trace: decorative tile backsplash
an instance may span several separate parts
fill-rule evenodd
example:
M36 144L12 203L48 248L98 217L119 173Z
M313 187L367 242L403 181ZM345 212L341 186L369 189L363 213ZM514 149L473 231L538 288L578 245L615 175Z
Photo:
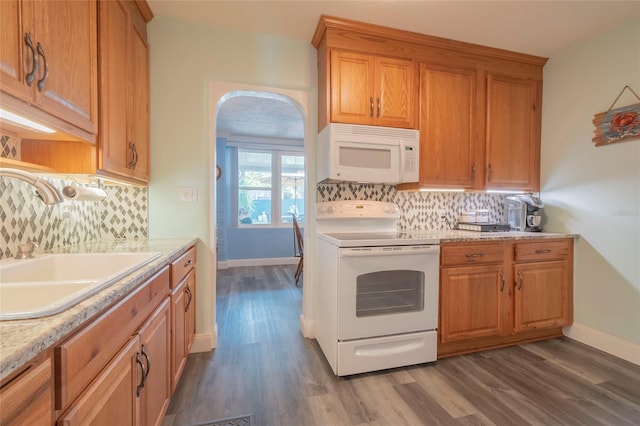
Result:
M489 222L504 222L504 199L507 194L444 192L424 192L398 191L395 185L371 184L341 183L339 184L318 184L316 201L321 202L326 201L366 199L395 203L399 206L400 212L399 227L403 229L420 230L433 230L448 229L455 224L461 212L468 210L483 209L489 209Z
M4 135L0 135L0 157L7 158L14 160L20 160L20 145L21 139L12 136Z
M105 186L106 199L99 201L66 201L56 205L46 205L38 197L32 185L14 178L0 177L0 259L13 257L17 251L17 245L30 241L38 242L41 251L78 243L103 239L130 238L148 238L148 193L146 187L121 186ZM66 185L92 186L57 177L45 177L60 190Z

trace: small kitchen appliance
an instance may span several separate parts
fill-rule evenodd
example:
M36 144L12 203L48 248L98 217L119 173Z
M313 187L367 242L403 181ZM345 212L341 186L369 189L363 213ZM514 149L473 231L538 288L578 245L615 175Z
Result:
M527 194L519 194L517 195L509 196L505 198L505 210L506 220L512 230L530 232L538 232L542 231L542 215L544 205L540 198Z
M318 286L315 330L316 338L335 375L343 376L435 361L437 356L438 299L440 237L436 234L423 235L397 231L398 207L392 203L358 200L317 203L316 269Z
M394 184L412 182L417 182L419 177L419 130L393 128L377 126L330 123L318 134L318 182L337 182L346 181L366 183Z

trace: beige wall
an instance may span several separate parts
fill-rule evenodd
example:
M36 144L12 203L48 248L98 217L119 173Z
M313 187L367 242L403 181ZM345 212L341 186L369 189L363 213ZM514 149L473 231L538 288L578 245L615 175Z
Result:
M542 196L549 220L547 229L579 233L582 237L576 242L575 261L575 322L579 332L573 332L579 340L600 339L603 347L630 344L627 348L633 350L640 341L640 139L597 148L593 143L593 114L607 111L626 84L640 95L640 21L634 21L601 36L569 48L553 56L544 68L542 148ZM627 90L614 107L619 107L640 102Z
M317 98L315 50L310 43L272 36L243 33L224 29L199 26L157 16L149 24L151 75L151 169L152 179L149 189L149 233L151 238L185 236L193 236L202 239L198 248L197 303L197 334L213 333L215 310L215 288L214 247L210 237L210 220L215 211L211 207L215 184L210 165L215 145L210 136L210 126L215 105L210 105L209 81L220 81L303 91L309 93L310 114L315 118ZM187 203L179 201L179 187L197 187L199 201Z

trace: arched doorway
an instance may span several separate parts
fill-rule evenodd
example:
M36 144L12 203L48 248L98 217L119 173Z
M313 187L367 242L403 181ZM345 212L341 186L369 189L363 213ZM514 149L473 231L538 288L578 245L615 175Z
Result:
M303 138L302 145L305 157L312 161L305 161L304 173L307 177L305 192L305 202L304 211L312 213L306 215L307 222L312 225L304 228L305 241L308 241L307 235L312 235L315 231L315 178L315 169L314 160L315 144L310 143L313 133L310 129L309 122L309 109L307 93L302 91L267 87L245 85L227 82L210 82L210 142L211 174L215 180L217 166L219 161L216 154L218 130L218 120L221 114L233 113L252 101L256 104L247 110L256 118L268 116L270 106L275 113L289 115L295 110L299 115L302 127L300 134ZM310 289L313 284L309 266L305 265L304 276L303 280L304 284L302 314L300 320L300 328L306 337L312 337L312 324L304 318L310 318ZM214 195L211 199L210 232L211 241L217 241L217 190L214 189ZM213 285L213 319L215 324L215 316L216 284L214 278ZM257 125L265 130L269 124L264 122ZM290 138L277 138L273 132L274 139L282 141ZM215 325L215 337L217 341L217 325ZM225 104L230 108L225 110ZM287 108L282 107L285 103Z

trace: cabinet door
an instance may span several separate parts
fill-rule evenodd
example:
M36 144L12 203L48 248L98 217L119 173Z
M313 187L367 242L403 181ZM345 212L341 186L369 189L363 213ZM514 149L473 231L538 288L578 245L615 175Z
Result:
M509 321L509 290L505 285L504 275L501 265L489 265L457 268L443 268L441 272L440 321L439 334L441 343L445 343L479 338L501 336L510 332Z
M20 425L45 426L51 425L53 418L53 375L51 357L33 367L0 390L0 424L4 426Z
M129 135L128 143L132 143L130 153L133 157L130 162L133 175L145 182L149 181L149 144L150 138L149 121L149 52L146 37L146 24L139 14L133 14L132 19L132 26L130 34L130 49L131 53L130 64L130 90Z
M128 64L127 55L129 49L127 41L130 30L130 15L126 3L119 1L99 1L99 15L100 31L99 35L100 49L100 102L101 106L100 115L100 131L99 135L100 151L98 162L98 168L113 173L125 176L130 175L130 170L127 166L129 149L127 144L128 136L128 115L129 107L127 74L125 71Z
M140 425L160 425L168 407L171 394L171 371L170 358L171 354L170 343L170 312L168 298L146 322L139 331L141 346L140 352L145 360L147 370L146 375L145 385L140 394Z
M374 72L374 61L372 56L361 54L331 50L331 82L330 86L331 96L331 122L336 122L356 124L372 124L375 107L373 84Z
M533 329L561 327L571 324L572 319L571 304L569 287L570 283L570 273L568 261L547 262L524 264L518 264L514 265L515 295L514 322L516 332Z
M540 147L540 115L541 85L538 81L529 79L519 79L488 74L487 81L486 140L486 188L509 188L523 190L536 191L539 187Z
M117 425L122 426L139 424L139 403L136 394L136 389L142 379L142 373L140 365L140 357L136 357L140 343L137 336L128 342L125 346L113 359L83 393L80 397L58 421L59 425L71 426L76 425Z
M174 392L185 365L187 354L185 342L185 337L187 317L185 309L187 305L186 278L175 288L171 295L171 318L172 322L171 351L171 388Z
M420 69L420 184L426 186L469 188L474 187L477 167L476 156L476 84L477 74L475 70L450 68L422 63Z
M31 3L18 0L2 0L0 4L0 90L22 100L29 101L33 100L33 90L35 79L34 65L35 53L34 34L32 33L31 10ZM31 87L27 83L27 76L30 72L33 77L30 81ZM28 47L27 43L32 44L34 51ZM26 33L29 33L28 42L25 37Z
M408 128L415 128L416 91L417 87L415 83L415 66L412 60L399 59L382 57L376 57L374 72L375 96L374 124L381 126Z
M97 16L96 1L46 1L38 0L33 2L34 12L34 34L38 60L38 70L36 78L36 104L42 109L59 118L77 126L92 134L97 133Z

